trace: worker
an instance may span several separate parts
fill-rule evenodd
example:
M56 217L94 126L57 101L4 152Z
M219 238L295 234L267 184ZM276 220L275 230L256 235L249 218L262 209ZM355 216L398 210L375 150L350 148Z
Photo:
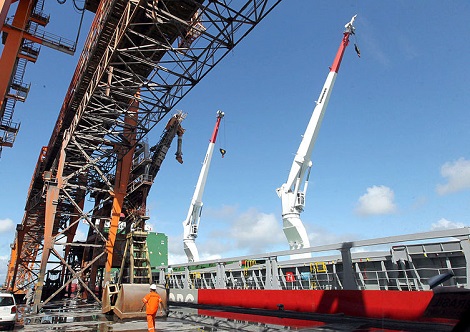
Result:
M146 311L148 327L149 332L155 332L155 319L158 309L160 309L163 316L163 307L160 306L162 300L160 296L157 292L157 287L154 283L150 287L150 291L142 300L146 306Z

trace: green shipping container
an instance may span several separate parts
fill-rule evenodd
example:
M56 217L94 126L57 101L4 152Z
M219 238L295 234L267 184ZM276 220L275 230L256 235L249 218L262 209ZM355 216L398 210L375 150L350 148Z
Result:
M147 244L150 260L151 267L153 272L157 271L155 267L168 265L168 236L162 233L149 232L147 238Z

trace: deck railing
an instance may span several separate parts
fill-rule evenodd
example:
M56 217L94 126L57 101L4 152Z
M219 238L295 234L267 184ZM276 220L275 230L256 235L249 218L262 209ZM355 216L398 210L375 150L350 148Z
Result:
M160 282L168 281L170 288L185 289L211 289L216 288L239 289L302 289L339 290L343 289L421 291L431 289L427 281L434 276L450 272L454 276L442 284L445 286L470 288L468 281L469 277L468 265L470 261L469 228L457 230L417 234L412 238L405 236L406 241L414 241L410 244L387 242L392 244L388 251L353 252L350 256L351 267L348 271L349 264L343 263L347 255L333 255L291 260L283 260L283 256L291 255L292 251L286 251L244 258L240 257L228 259L159 267L155 279ZM343 244L309 248L313 252L332 251L333 248L344 248ZM378 243L383 247L384 239L380 239L375 243L369 240L356 242L351 248L358 247L361 242L371 246ZM432 241L440 234L446 236L447 241ZM393 237L395 241L401 238ZM354 279L346 281L348 277Z

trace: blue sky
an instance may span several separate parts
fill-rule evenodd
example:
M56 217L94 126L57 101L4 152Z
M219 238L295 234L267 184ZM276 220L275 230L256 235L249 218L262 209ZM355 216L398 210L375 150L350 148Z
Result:
M397 235L470 225L470 137L468 108L470 104L469 33L470 2L466 1L329 1L285 0L178 104L175 110L182 110L189 114L182 124L186 131L183 140L183 166L172 157L177 148L174 143L151 190L148 205L153 229L169 236L170 263L184 262L182 222L185 218L219 109L225 111L203 199L204 205L197 245L202 259L289 249L282 230L281 205L275 191L287 178L292 161L342 37L343 27L356 13L356 37L362 58L357 57L352 43L346 51L312 156L313 163L303 220L313 245ZM31 82L31 91L25 104L18 103L14 119L21 122L21 129L13 149L4 148L0 162L0 256L8 261L15 224L21 223L28 188L41 146L47 145L80 52L73 57L43 47L37 63L28 65L25 80ZM45 9L52 14L49 31L74 40L79 18L69 2L61 6L52 0ZM150 143L157 142L166 121L162 121L148 136ZM222 147L228 151L223 160L216 151ZM89 13L86 18L87 25L92 17ZM87 36L83 30L81 41ZM86 230L80 229L80 237Z

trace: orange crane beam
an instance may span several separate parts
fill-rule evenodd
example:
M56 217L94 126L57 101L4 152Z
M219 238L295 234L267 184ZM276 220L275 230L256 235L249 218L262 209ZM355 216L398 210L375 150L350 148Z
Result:
M3 23L5 22L10 6L10 4L17 0L0 0L0 32L2 29Z
M34 0L19 0L18 7L12 23L12 26L16 28L11 30L8 35L0 60L0 68L2 68L0 75L0 111L4 102L4 98L10 85L11 77L14 70L17 57L22 41L25 30L33 9ZM5 2L2 7L0 15L7 15L10 0L3 0ZM2 29L3 31L3 24L4 20L2 20ZM0 116L4 116L1 113Z
M38 29L39 26L45 27L49 21L49 16L42 15L43 1L31 0L0 0L0 32L3 32L4 42L4 47L0 57L0 99L0 153L3 147L12 147L19 129L19 124L12 122L13 115L16 102L20 101L24 102L29 91L29 85L23 84L23 77L26 65L28 61L35 62L39 53L39 47L32 46L35 44L43 45L70 54L75 53L76 42L72 42ZM18 1L18 5L16 11L12 20L6 20L11 4L16 1Z
M131 170L135 148L136 138L137 114L138 114L140 93L137 91L135 98L130 104L129 111L125 118L126 127L124 131L124 135L128 142L131 148L122 147L118 147L119 160L116 167L113 204L112 202L111 222L109 228L108 239L106 243L107 259L105 267L105 272L103 281L105 284L111 281L111 272L113 259L114 247L115 242L124 201L127 191Z

